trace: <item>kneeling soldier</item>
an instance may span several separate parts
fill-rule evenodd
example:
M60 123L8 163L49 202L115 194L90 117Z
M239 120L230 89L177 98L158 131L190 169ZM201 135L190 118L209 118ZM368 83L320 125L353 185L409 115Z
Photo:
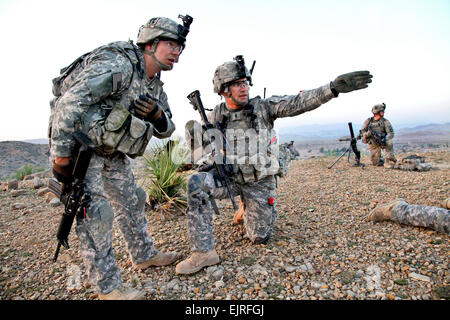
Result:
M341 75L331 82L319 88L301 92L297 95L275 96L264 99L257 97L249 100L249 87L251 83L251 74L245 66L242 56L237 56L234 61L224 63L215 70L213 81L214 92L225 98L225 102L218 105L208 115L209 123L218 125L228 144L224 149L226 163L230 165L229 176L231 181L233 193L240 196L244 207L244 222L247 235L252 243L265 244L269 239L277 217L275 196L276 176L279 172L279 165L277 157L278 147L273 129L275 119L295 116L314 109L327 102L341 93L366 88L372 77L368 71L360 71ZM212 224L212 210L210 198L224 199L228 196L227 190L219 183L215 170L210 167L205 171L190 176L187 186L188 201L187 216L188 232L192 255L177 265L175 270L179 274L192 274L205 267L219 263L220 259L215 249ZM186 142L196 141L196 137L203 137L203 131L213 129L202 127L200 123L190 120L186 126ZM200 140L197 146L206 148Z

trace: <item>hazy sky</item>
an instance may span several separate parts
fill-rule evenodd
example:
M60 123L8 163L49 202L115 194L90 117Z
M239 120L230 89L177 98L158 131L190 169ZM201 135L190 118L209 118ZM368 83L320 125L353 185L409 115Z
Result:
M268 0L250 1L241 0L217 1L155 1L151 0L101 1L0 0L0 34L3 42L0 52L0 80L1 100L0 141L45 138L47 133L52 78L58 76L60 70L82 54L107 43L121 40L136 39L139 27L152 17L165 16L180 22L177 14L189 14L194 18L186 48L172 71L161 73L177 128L176 135L184 135L184 123L190 119L200 119L185 97L195 89L200 90L205 106L212 107L221 101L218 95L213 93L212 80L214 68L238 54L243 54L248 66L256 59L250 96L261 95L267 87L267 95L295 94L300 90L312 89L327 83L340 74L357 70L370 70L374 77L373 82L368 89L342 95L313 111L293 118L277 120L277 127L283 126L355 122L360 124L369 116L371 107L384 101L387 105L386 116L393 124L413 122L450 122L450 0L336 1Z

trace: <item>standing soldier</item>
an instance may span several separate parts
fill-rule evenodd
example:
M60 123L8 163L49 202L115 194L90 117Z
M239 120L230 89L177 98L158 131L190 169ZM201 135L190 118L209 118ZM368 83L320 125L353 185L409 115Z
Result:
M450 198L448 198L440 203L442 208L432 206L428 206L409 204L403 199L397 199L389 203L377 207L370 212L368 216L369 221L377 222L390 220L401 224L431 228L437 231L450 235Z
M182 52L192 19L189 15L182 16L183 26L165 17L152 18L140 28L136 45L131 42L114 42L96 49L80 57L62 71L61 76L53 80L53 92L55 96L51 103L52 109L49 127L52 169L57 179L62 182L70 180L73 164L72 154L74 143L72 132L79 131L88 135L95 147L84 181L85 187L92 197L84 219L77 217L76 232L79 240L80 252L87 270L89 279L98 292L100 299L141 299L144 295L139 291L123 285L120 270L114 260L112 245L112 226L115 219L125 240L134 267L141 270L153 266L162 266L171 264L180 258L179 252L163 253L156 249L148 233L144 207L146 199L145 191L136 185L128 157L134 158L143 154L151 137L164 138L171 136L175 129L170 109L160 76L160 71L171 70Z
M245 66L242 56L237 56L234 61L224 63L215 70L213 81L214 92L225 98L225 102L218 105L208 115L209 122L213 124L218 123L227 140L226 158L231 166L229 174L234 195L240 195L244 206L244 222L247 235L252 243L267 243L277 217L275 198L276 181L275 176L280 171L276 154L278 146L271 143L276 140L273 129L274 121L279 118L295 116L314 109L327 102L341 93L366 88L371 81L372 75L367 71L358 71L342 75L321 87L294 95L274 96L262 100L259 96L249 100L249 85L251 85L251 75ZM177 265L175 270L179 274L192 274L207 266L217 264L220 260L215 248L212 227L212 214L210 198L226 198L228 194L225 188L221 187L214 170L193 174L188 180L187 186L188 202L187 215L188 235L192 252L191 256ZM191 120L186 127L186 135L202 137L203 133L197 130L203 126ZM202 148L202 140L196 145ZM257 163L253 159L260 159ZM192 139L187 137L186 142ZM255 140L250 140L256 136Z
M393 168L396 162L396 159L394 155L393 145L394 131L391 124L384 116L386 105L384 103L375 105L372 109L374 116L367 119L363 124L358 138L362 138L362 142L368 145L371 157L371 161L374 166L383 166L383 161L381 157L381 150L385 149L385 155L384 168Z

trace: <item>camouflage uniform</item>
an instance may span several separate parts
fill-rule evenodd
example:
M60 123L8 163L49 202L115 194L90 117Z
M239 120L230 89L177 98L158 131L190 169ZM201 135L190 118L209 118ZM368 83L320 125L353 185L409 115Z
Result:
M249 100L248 104L237 110L228 109L225 103L216 106L214 110L208 114L208 118L211 123L220 123L228 141L227 148L227 163L232 165L232 187L234 195L241 195L245 210L244 219L247 234L250 240L255 243L263 243L268 240L277 217L275 197L276 177L280 169L277 155L279 151L275 132L273 128L275 119L286 117L292 117L313 110L332 99L335 95L328 84L313 90L304 91L297 95L285 96L273 96L267 99L263 99L258 96ZM214 240L212 230L212 212L209 197L222 199L228 196L226 189L219 186L214 178L214 171L195 173L188 180L187 192L188 196L188 205L187 216L189 237L192 251L206 252L214 249ZM252 143L247 145L245 141L247 130L253 130L258 133L258 146L268 146L264 155L266 164L270 163L270 166L262 166L249 163L258 151L252 148ZM190 128L186 128L187 141L191 141L191 135ZM202 148L201 142L196 144L192 149ZM247 150L236 150L243 146L247 146Z
M388 165L388 160L393 161L395 164L396 160L394 154L393 145L394 131L391 124L388 120L383 117L376 121L372 116L364 122L362 127L360 131L363 136L363 142L368 144L368 148L370 152L371 159L372 165L378 165L380 162L382 148L385 150L385 167L389 166ZM369 128L376 132L380 137L385 139L386 143L385 145L379 145L370 133ZM364 135L368 136L367 139Z
M77 129L87 134L97 148L88 168L85 180L86 186L85 190L91 193L92 199L86 213L86 219L77 219L76 230L80 245L80 252L92 283L102 295L108 293L122 284L120 269L115 265L112 244L112 227L114 217L126 242L133 263L141 263L155 256L157 252L148 233L144 209L146 197L145 191L136 185L127 155L133 158L142 154L152 135L161 138L169 137L175 130L165 92L162 88L163 83L156 77L149 81L145 75L144 58L138 47L131 42L116 42L98 48L83 56L72 65L67 76L54 79L54 99L51 103L52 107L49 129L49 136L51 140L51 158L71 156L74 141L70 135ZM161 133L148 122L128 114L133 110L127 110L136 96L148 94L158 102L164 111L167 121L167 129ZM121 133L125 118L131 119L128 129Z
M291 160L295 160L299 159L300 155L298 151L294 146L294 143L292 142L288 144L287 143L287 147L290 152L290 154Z
M421 227L427 227L443 233L450 234L450 212L448 209L431 206L427 206L410 204L404 201L401 201L393 207L390 213L390 220L403 224Z
M280 169L278 175L278 176L283 177L287 175L290 163L292 159L294 159L287 143L285 143L280 145L278 158Z

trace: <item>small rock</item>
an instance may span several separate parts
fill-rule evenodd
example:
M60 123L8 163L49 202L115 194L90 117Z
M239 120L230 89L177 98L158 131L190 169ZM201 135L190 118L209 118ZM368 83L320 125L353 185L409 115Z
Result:
M205 295L205 300L212 300L214 297L213 293L209 293Z
M26 205L22 203L16 203L11 206L11 210L17 210L22 209L26 207Z
M209 266L211 267L206 268L206 270L205 270L208 275L210 275L216 271L218 267L215 265L213 266Z
M426 282L430 282L431 280L431 278L430 277L415 273L411 273L410 272L409 277L415 280L425 281Z
M33 187L34 189L38 189L46 185L46 183L44 179L37 177L36 176L33 180Z
M52 198L50 201L50 205L53 207L57 207L57 206L61 205L61 203L59 199L57 198Z
M223 277L224 270L222 268L218 268L215 272L212 273L212 277L216 280L221 280Z
M16 180L12 180L7 182L7 188L8 192L10 190L14 190L18 188L18 181Z
M11 194L12 197L17 197L25 194L26 192L25 190L21 189L17 190L12 190L10 194Z
M54 199L58 197L51 192L49 192L45 194L45 200L48 204L52 199Z
M180 280L176 279L171 280L167 285L166 284L167 289L175 291L178 291L179 289L180 284Z
M286 272L291 273L291 272L295 272L297 268L298 267L292 266L285 266L285 268Z
M49 188L47 187L43 188L42 188L38 190L37 194L38 196L42 196L50 192Z

